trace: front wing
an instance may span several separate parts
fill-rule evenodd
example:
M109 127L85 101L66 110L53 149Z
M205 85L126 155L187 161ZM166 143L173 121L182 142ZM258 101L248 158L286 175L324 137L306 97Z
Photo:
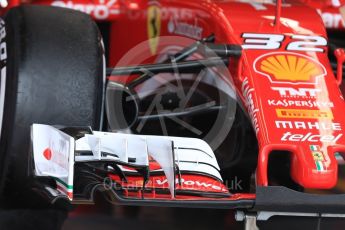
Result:
M73 203L92 202L94 191L100 190L108 194L109 200L117 203L143 205L152 205L227 208L252 208L255 196L251 194L231 194L221 176L219 167L215 156L209 145L200 139L176 137L135 135L130 134L98 132L85 129L81 132L76 128L57 128L52 126L37 124L32 124L33 166L33 175L37 180L50 178L50 183L45 183L42 188L53 203L59 199L67 199Z
M275 215L299 213L299 215L315 214L322 213L331 216L345 213L345 194L325 195L310 194L296 191L280 186L256 186L256 193L231 193L226 182L222 179L216 158L211 148L202 140L191 138L137 135L130 134L99 132L93 131L89 128L80 128L66 127L58 128L46 125L34 124L32 128L32 172L35 183L34 189L53 203L63 200L73 204L84 203L92 203L94 192L98 190L104 192L109 201L118 204L156 206L207 208L219 208L243 210L248 210L259 213L268 212Z

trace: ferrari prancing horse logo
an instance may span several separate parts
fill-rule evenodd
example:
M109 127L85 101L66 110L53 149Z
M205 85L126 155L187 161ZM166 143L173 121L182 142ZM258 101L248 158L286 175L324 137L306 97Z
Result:
M155 5L151 5L148 7L147 18L147 27L149 43L150 48L151 52L153 55L156 54L158 45L159 44L159 40L161 25L161 14L159 6Z

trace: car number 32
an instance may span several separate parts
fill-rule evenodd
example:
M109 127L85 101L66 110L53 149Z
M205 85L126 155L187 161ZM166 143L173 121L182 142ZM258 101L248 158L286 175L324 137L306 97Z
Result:
M320 52L324 52L327 44L327 40L323 37L319 36L297 35L287 36L279 34L267 34L247 33L243 33L242 36L244 38L244 42L242 46L243 49L257 49L272 50L280 48L282 44L286 37L290 37L291 41L287 45L285 49L291 51L305 51Z

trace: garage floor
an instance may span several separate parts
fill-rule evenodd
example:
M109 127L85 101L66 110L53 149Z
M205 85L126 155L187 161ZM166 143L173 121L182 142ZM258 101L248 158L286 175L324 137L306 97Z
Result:
M200 230L213 229L235 229L244 229L244 223L234 221L234 213L222 210L204 210L188 209L166 208L151 208L145 207L138 210L126 210L121 207L115 209L114 215L104 214L86 213L69 217L64 224L63 230L92 230L96 229L101 230L130 230L134 229L147 230L160 230L163 228L166 230L173 230L177 229L186 230L196 229ZM266 222L258 222L260 229L284 230L297 229L318 229L318 220L315 218L299 218L274 217ZM345 219L322 219L320 225L320 229L343 230L345 225ZM139 213L134 214L130 212L137 212Z
M241 222L236 222L234 218L234 212L227 210L197 209L175 208L141 207L136 207L114 206L107 202L99 192L95 198L96 205L79 205L76 209L69 213L66 219L66 213L53 210L0 210L0 230L42 230L60 230L62 225L63 230L130 230L159 230L163 228L166 230L184 229L188 230L195 229L201 230L212 229L244 229L244 224ZM320 223L317 218L289 217L274 217L266 222L259 222L258 226L262 229L274 230L307 229L343 230L345 225L345 219L323 218ZM345 166L340 167L340 176L339 181L333 192L338 193L345 193Z

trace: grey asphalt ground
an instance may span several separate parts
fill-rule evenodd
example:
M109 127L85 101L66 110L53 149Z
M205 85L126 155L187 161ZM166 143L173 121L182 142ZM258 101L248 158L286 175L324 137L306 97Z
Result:
M143 207L138 210L136 215L131 215L121 207L115 209L114 214L98 214L94 213L82 214L78 216L69 217L64 223L63 230L135 230L174 230L178 229L185 230L190 230L194 229L203 230L209 229L216 230L234 230L239 229L244 230L244 223L235 221L233 212L224 210L209 210L166 208L159 208ZM303 230L310 229L318 229L318 219L314 218L288 217L274 217L266 222L257 222L261 230L282 230L299 229ZM345 219L322 219L320 225L320 229L335 230L343 230L345 227Z

